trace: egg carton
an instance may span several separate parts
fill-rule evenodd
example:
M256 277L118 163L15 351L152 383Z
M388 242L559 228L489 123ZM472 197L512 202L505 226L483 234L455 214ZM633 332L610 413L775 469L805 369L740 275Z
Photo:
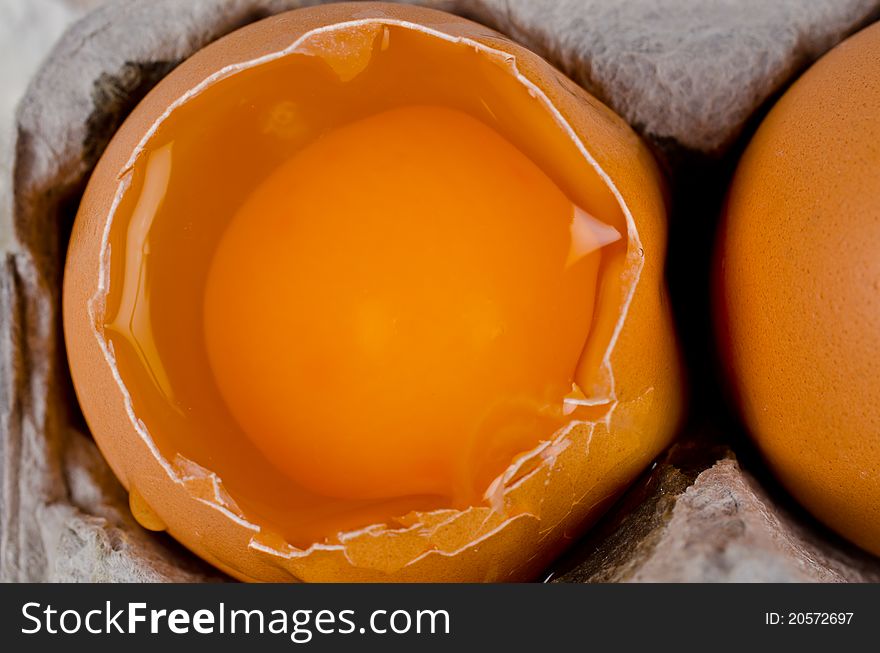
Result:
M19 106L0 189L0 581L213 581L226 579L165 536L142 530L129 514L127 496L97 451L78 409L66 365L60 319L61 284L66 243L84 183L112 134L141 97L179 62L218 37L262 17L315 2L287 0L119 0L93 11L66 32L33 80ZM679 313L680 332L696 381L712 378L707 331L698 316L708 312L706 277L713 224L733 161L757 116L795 74L843 38L878 16L880 0L709 0L697 3L692 0L429 0L421 3L483 22L539 53L622 115L654 146L670 177L673 193L670 280L673 297L693 293L699 297ZM696 387L694 399L707 400L678 447L693 447L702 452L690 470L670 453L622 501L612 516L552 572L558 580L880 580L880 562L835 539L765 488L773 483L744 473L731 452L717 443L731 439L731 424L705 442L701 421L724 411L714 394Z

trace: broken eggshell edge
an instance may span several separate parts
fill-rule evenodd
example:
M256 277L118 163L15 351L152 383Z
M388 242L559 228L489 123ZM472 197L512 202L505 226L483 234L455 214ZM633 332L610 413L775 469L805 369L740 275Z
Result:
M584 528L594 521L627 484L671 441L682 410L681 373L663 281L666 206L661 176L647 148L621 119L534 54L481 25L440 12L411 6L340 4L292 12L250 25L212 44L210 57L199 51L158 84L129 117L103 155L85 193L71 239L64 286L64 324L70 364L78 396L100 449L131 496L132 508L158 530L163 528L202 558L243 581L498 581L531 579ZM225 492L217 475L184 458L165 459L138 418L93 314L106 293L106 244L115 206L124 191L125 175L159 124L175 108L220 79L306 47L314 35L367 24L399 26L467 44L490 57L498 58L549 108L617 198L626 220L626 252L620 277L617 320L600 364L598 384L587 395L608 409L597 422L578 421L518 459L503 475L502 511L486 506L412 514L399 518L400 528L377 525L338 535L336 541L299 549L248 521Z

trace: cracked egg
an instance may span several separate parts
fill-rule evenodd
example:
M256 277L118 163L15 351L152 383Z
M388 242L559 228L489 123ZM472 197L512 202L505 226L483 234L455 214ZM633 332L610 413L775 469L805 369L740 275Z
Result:
M206 47L174 70L143 100L115 135L92 175L73 229L65 274L64 317L69 360L80 405L102 452L129 493L132 512L146 529L166 530L196 554L239 579L269 581L494 581L531 579L623 490L670 441L681 409L679 365L663 285L665 202L660 175L646 147L622 120L534 54L484 27L441 11L359 2L297 10L255 23Z

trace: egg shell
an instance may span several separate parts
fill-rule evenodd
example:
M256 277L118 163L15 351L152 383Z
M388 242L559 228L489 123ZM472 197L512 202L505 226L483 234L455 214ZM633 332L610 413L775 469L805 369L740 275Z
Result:
M880 230L880 24L875 24L845 41L819 60L788 90L765 118L740 162L731 187L719 240L718 325L734 392L746 424L761 451L785 486L820 520L864 548L880 555Z
M666 203L661 175L647 147L621 119L534 54L481 25L435 10L378 3L344 3L293 11L248 26L199 51L153 89L122 126L100 160L83 197L69 247L64 290L64 322L70 366L80 402L96 441L119 479L137 500L132 502L142 521L161 527L201 557L242 581L494 581L531 579L584 528L593 521L671 440L679 419L683 399L681 373L663 281ZM619 288L610 303L616 314L603 317L611 324L609 342L598 365L596 392L608 396L608 409L599 421L578 423L508 469L508 479L517 478L504 492L502 511L485 506L415 515L399 529L377 526L338 536L340 541L299 550L262 532L223 500L222 481L206 469L185 470L164 458L149 439L139 434L127 412L124 393L99 345L100 338L87 306L99 289L101 244L121 175L145 134L173 102L222 69L283 50L312 30L353 20L391 23L448 34L513 57L517 72L536 86L560 113L618 199L626 217L626 253L619 265Z

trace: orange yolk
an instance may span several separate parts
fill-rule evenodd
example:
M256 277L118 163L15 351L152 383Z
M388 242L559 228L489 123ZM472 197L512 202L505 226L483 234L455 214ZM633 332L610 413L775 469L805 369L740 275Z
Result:
M594 219L576 207L544 172L493 129L460 111L434 106L412 106L388 110L329 131L290 157L257 187L238 210L220 241L208 274L203 318L208 358L220 392L239 426L276 467L307 489L330 497L369 499L425 494L473 500L518 454L549 437L562 421L563 407L591 323L603 236Z

